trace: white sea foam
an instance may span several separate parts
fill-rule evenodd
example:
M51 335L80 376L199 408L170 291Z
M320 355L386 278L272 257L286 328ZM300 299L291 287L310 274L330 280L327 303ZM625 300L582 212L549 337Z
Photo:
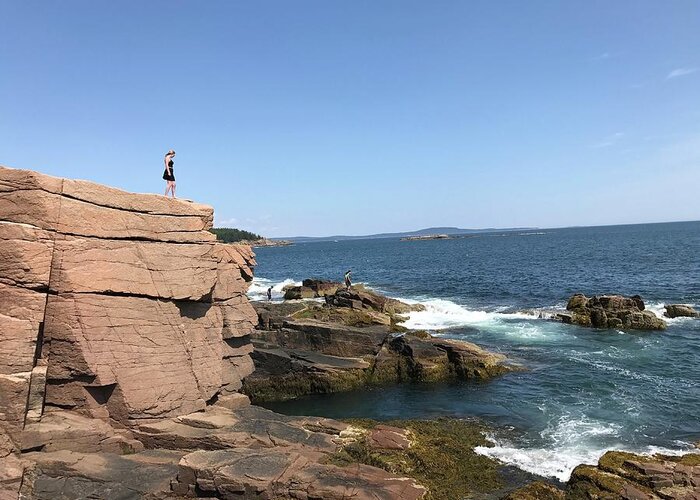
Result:
M651 302L645 304L645 308L650 311L654 313L657 317L664 319L667 323L672 324L683 323L689 321L693 321L695 318L685 317L669 318L664 315L665 311L665 305L670 303L668 302ZM692 307L697 308L696 304L683 304Z
M410 303L419 303L425 306L425 310L410 313L407 320L402 325L408 328L438 331L463 326L471 326L495 330L501 330L505 335L524 338L550 337L552 332L546 327L547 323L538 321L538 312L502 312L504 308L499 311L472 310L449 300L441 299L432 299L420 301L403 299L399 300Z
M247 295L250 300L267 300L267 289L272 285L272 296L273 300L281 300L284 295L283 287L290 286L300 286L302 283L289 278L279 282L264 278L256 277L255 276L248 290Z
M598 460L605 452L613 449L643 454L661 453L671 455L678 455L692 451L689 443L678 442L679 449L671 449L655 446L648 446L636 449L617 444L612 444L619 435L620 426L587 418L573 418L569 416L564 416L541 432L542 441L552 443L548 447L534 448L519 447L508 440L491 435L486 437L495 445L491 447L482 446L475 448L476 452L515 466L532 473L548 477L554 477L564 482L568 480L573 469L581 463L596 464ZM607 443L605 447L598 443L604 439Z

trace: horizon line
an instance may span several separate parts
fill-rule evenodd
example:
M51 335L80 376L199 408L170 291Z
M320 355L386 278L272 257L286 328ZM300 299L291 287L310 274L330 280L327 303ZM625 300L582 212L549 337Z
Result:
M550 226L548 227L538 226L494 227L474 228L464 228L456 226L433 226L410 230L387 231L378 233L370 233L357 235L341 234L335 234L323 236L308 236L262 237L272 240L288 240L301 238L316 239L333 238L337 237L361 239L385 234L390 235L404 233L412 233L429 229L450 228L468 231L486 231L491 232L506 231L529 230L551 230L581 228L609 227L620 226L645 225L657 224L686 223L700 222L700 219L692 219L690 220L673 220L642 222L620 223L571 225L559 226Z

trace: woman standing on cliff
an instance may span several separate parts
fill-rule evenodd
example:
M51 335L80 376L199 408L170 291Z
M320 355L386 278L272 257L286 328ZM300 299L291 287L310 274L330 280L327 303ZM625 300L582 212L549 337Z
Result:
M174 150L170 149L166 154L164 158L165 168L163 175L163 179L167 181L165 193L166 198L168 196L168 192L172 192L172 198L175 198L175 192L176 186L174 173L173 160L176 154Z

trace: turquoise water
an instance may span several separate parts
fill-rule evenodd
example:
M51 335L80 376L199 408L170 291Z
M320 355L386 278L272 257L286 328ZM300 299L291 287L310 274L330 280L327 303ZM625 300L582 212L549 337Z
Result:
M700 436L700 319L674 319L665 332L631 333L586 329L538 319L538 311L564 307L569 296L575 292L641 294L649 308L661 316L663 303L684 303L700 307L700 222L499 233L451 240L404 242L394 239L299 244L291 247L257 249L256 279L249 294L255 299L272 283L279 297L283 284L311 277L341 279L344 271L351 267L355 279L390 296L422 302L428 310L413 314L405 325L451 338L464 339L505 354L528 368L525 372L510 374L486 383L466 383L447 385L407 385L360 392L311 397L270 406L281 413L325 415L330 417L425 418L443 415L480 418L494 425L493 447L481 451L532 472L566 479L575 464L594 461L607 449L616 448L640 452L688 450Z

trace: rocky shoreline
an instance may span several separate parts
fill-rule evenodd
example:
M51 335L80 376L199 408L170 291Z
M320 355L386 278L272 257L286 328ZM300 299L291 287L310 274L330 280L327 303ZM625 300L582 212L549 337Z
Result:
M401 327L402 317L419 307L395 301L358 287L347 291L333 283L310 280L305 285L314 301L251 305L245 295L253 277L255 258L249 246L217 243L209 231L214 216L211 207L160 196L128 193L89 182L57 178L0 166L0 499L181 499L185 498L335 500L352 498L360 500L541 499L696 499L700 480L699 455L646 457L616 452L604 456L597 465L578 466L568 484L551 483L474 452L476 446L487 446L483 423L461 420L374 422L285 416L252 404L242 390L261 400L379 384L473 379L486 380L520 368L504 357L471 344L434 338L425 332L410 332Z
M284 240L272 240L265 238L257 240L244 240L239 242L239 244L248 245L252 247L273 247L290 246L294 244L292 241Z
M304 288L319 296L319 289L326 302L322 304L312 301L285 303L253 302L259 321L251 336L254 349L251 354L256 370L244 379L242 391L255 402L285 400L305 395L347 391L373 386L409 382L443 382L474 379L485 380L521 368L501 354L489 352L469 342L436 338L424 331L409 331L400 325L403 315L422 306L406 304L359 287L347 290L331 282L306 280Z

